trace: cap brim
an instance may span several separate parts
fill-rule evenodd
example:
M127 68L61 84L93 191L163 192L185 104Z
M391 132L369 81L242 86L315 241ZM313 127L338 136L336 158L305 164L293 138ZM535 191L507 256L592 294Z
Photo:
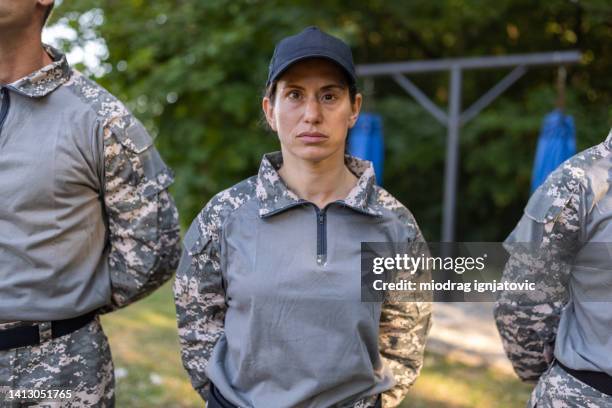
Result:
M276 80L293 65L298 62L302 61L306 59L315 58L321 58L326 59L334 63L342 69L345 73L347 77L353 85L356 81L356 77L349 70L345 65L345 63L336 56L318 52L320 53L311 53L298 56L284 63L278 70L276 74L268 79L266 86L269 86L272 82Z

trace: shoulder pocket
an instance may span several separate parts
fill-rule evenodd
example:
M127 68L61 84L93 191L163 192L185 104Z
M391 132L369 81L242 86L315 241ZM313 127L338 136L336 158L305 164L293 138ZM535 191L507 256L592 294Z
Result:
M149 197L166 189L174 182L174 176L171 170L166 166L158 152L153 146L153 140L144 127L136 118L131 117L131 124L124 129L116 125L111 125L111 130L116 137L119 143L128 151L133 154L131 160L135 169L141 169L145 179L140 179L138 183L142 186L144 196Z
M153 140L144 127L137 119L133 118L132 119L131 123L127 128L123 129L115 125L110 126L112 131L122 145L131 151L138 154L142 153L152 146Z
M185 235L183 241L185 249L188 253L192 257L201 253L206 245L210 240L210 236L202 234L198 225L198 220L196 219L192 224Z
M143 187L143 193L145 197L150 197L167 189L174 181L174 175L172 171L161 162L161 165L157 166L156 167L152 161L145 160L142 165L145 175L150 182L147 182Z
M530 198L523 213L536 222L544 224L555 221L559 216L567 204L573 193L563 186L552 186L545 184L537 189Z

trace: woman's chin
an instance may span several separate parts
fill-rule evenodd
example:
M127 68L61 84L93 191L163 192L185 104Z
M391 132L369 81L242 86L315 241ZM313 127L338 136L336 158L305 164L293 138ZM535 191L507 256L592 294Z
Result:
M301 160L313 162L318 162L329 158L334 155L335 151L328 146L314 145L310 145L302 146L298 149L293 150L293 156Z

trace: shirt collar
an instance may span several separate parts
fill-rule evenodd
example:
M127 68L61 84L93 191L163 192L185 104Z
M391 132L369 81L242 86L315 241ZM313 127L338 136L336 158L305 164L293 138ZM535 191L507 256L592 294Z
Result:
M8 85L13 90L25 96L36 98L40 98L45 96L53 91L68 80L71 74L71 70L67 62L65 55L49 45L43 44L43 47L53 60L51 64L47 65L36 71Z
M607 137L604 142L605 146L610 150L612 150L612 129L611 129Z
M300 199L294 192L289 189L280 176L278 172L283 163L282 152L272 152L264 155L258 172L256 184L256 194L259 201L259 215L263 217L270 216L297 205L305 204L307 201ZM380 215L380 212L369 205L369 197L375 185L375 175L373 166L371 162L359 159L345 154L345 163L349 170L358 177L358 181L345 199L337 201L338 204L343 205L359 212L374 215Z

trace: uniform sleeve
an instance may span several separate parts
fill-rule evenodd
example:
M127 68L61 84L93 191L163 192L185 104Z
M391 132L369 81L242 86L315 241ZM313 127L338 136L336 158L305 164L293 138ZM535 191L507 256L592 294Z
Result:
M211 355L214 346L224 332L224 320L227 307L225 301L219 246L217 235L203 230L199 227L200 220L196 219L185 236L183 254L178 268L174 286L174 292L183 365L189 374L193 386L203 399L208 400L209 382L205 370Z
M583 189L574 181L568 182L554 174L534 193L526 207L523 216L504 244L510 255L503 272L502 280L513 282L522 282L527 280L536 284L536 290L523 292L513 291L500 292L494 310L496 323L506 352L518 376L525 381L536 381L547 368L552 359L556 334L562 310L568 301L569 296L568 285L573 259L580 246L580 233L583 216L582 203Z
M396 383L393 388L383 393L383 408L393 408L399 406L406 395L409 389L419 375L423 362L426 339L431 326L431 302L422 293L413 301L386 299L382 306L379 337L379 348L383 360L393 373ZM423 252L428 250L421 233L417 231L416 245L411 245L409 250L419 252L416 256ZM417 280L429 281L431 276L430 271L423 269L418 272Z
M173 181L173 176L170 170L164 163L153 145L153 141L144 128L135 118L128 116L103 127L104 187L103 195L109 233L109 263L111 286L111 304L101 311L108 312L125 306L147 295L170 279L178 263L180 252L180 233L176 206L167 189Z

